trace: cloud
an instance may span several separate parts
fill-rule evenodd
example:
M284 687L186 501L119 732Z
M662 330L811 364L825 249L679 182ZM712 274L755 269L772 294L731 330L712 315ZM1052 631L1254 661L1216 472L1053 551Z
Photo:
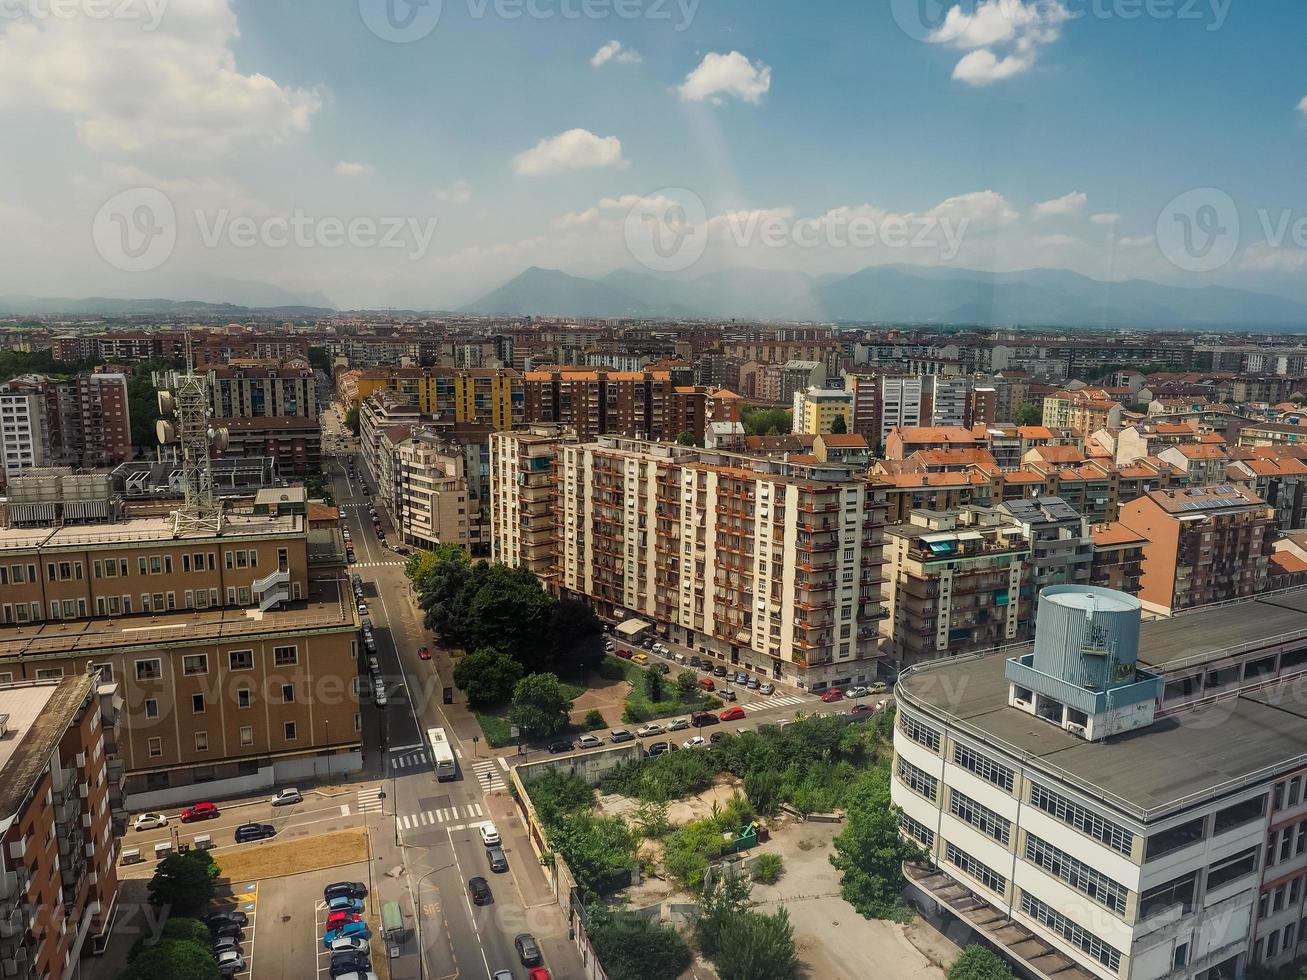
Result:
M1032 215L1035 221L1051 217L1066 217L1078 214L1082 211L1087 201L1087 195L1082 192L1071 192L1059 198L1036 204Z
M1123 247L1144 247L1155 243L1155 236L1142 236L1140 237L1123 237L1117 240L1117 244Z
M727 54L709 53L695 69L689 73L678 89L681 101L692 102L710 101L714 105L721 105L725 96L732 96L750 104L759 104L763 96L769 91L771 83L771 68L762 62L752 63L737 50Z
M1055 249L1069 247L1081 244L1080 241L1072 236L1064 234L1053 234L1038 238L1035 243L1037 247L1047 249Z
M1121 217L1120 213L1097 213L1090 216L1090 220L1093 224L1104 226L1112 226L1116 224L1120 221Z
M335 167L335 175L343 177L356 177L368 175L373 172L373 166L361 162L351 161L339 161Z
M950 197L927 211L926 216L942 220L946 219L956 222L964 220L980 228L996 228L1005 227L1018 221L1020 216L1003 195L991 190L987 190Z
M455 204L464 204L470 202L473 196L471 186L467 180L459 179L447 187L437 190L434 195L438 201Z
M514 172L521 176L542 176L573 170L607 167L625 167L626 163L622 156L621 142L616 136L600 137L584 129L576 128L550 138L543 139L532 148L517 155L513 160Z
M950 8L942 24L926 38L929 42L949 45L968 52L955 65L952 78L970 85L980 87L1024 73L1034 67L1039 47L1053 43L1060 37L1061 25L1072 17L1059 0L984 0L969 13L959 4Z
M590 60L591 67L599 68L610 61L619 64L637 64L643 61L642 56L634 50L625 48L618 40L612 40L600 47Z
M38 108L68 116L83 144L100 153L135 154L175 151L185 154L227 154L242 142L281 142L305 133L324 102L320 91L284 86L264 74L238 71L233 46L240 31L229 0L189 0L184 4L169 4L165 16L158 16L155 0L124 0L113 18L17 16L0 34L0 107Z
M1307 117L1307 96L1304 96L1302 100L1298 103L1297 110Z

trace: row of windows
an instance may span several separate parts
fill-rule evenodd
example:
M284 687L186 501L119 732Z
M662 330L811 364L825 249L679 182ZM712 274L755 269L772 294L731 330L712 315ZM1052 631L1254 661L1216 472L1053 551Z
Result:
M929 748L933 752L938 752L941 744L941 737L939 732L925 725L910 717L906 713L900 712L899 717L901 731L908 737L914 741Z
M1066 798L1039 784L1032 784L1030 801L1032 805L1124 855L1132 854L1134 836L1132 832L1104 819Z
M1307 819L1269 834L1267 846L1267 864L1270 865L1287 860L1292 856L1302 855L1307 848Z
M241 726L239 730L239 746L244 747L254 746L254 726ZM160 758L163 754L162 737L150 737L147 742L147 750L150 758ZM195 752L205 752L209 750L209 737L207 731L196 731L194 735ZM283 739L288 742L296 741L298 736L297 725L295 721L285 721L283 725ZM355 729L359 731L360 723L359 716L355 714Z
M209 654L203 653L182 656L183 674L189 676L209 674ZM162 678L162 662L160 658L150 658L135 661L135 673L137 681ZM230 670L245 670L254 668L254 650L241 650L228 652ZM298 651L296 646L274 647L273 654L274 665L280 667L295 666L298 662Z
M253 701L253 691L249 688L239 688L235 691L236 697L236 706L241 709L246 709L252 707ZM280 703L285 704L294 703L296 699L295 684L280 684ZM192 709L194 714L204 714L207 707L206 695L202 693L193 693L192 698ZM159 707L158 700L154 698L148 698L145 702L145 709L146 717L151 719L159 717Z
M946 842L945 859L973 879L992 891L1001 895L1006 892L1007 879L970 855L963 852L951 843Z
M1027 834L1025 858L1110 910L1120 915L1125 914L1128 889L1051 844L1032 834Z
M1269 891L1262 893L1259 900L1258 915L1259 920L1278 913L1287 907L1293 908L1299 905L1302 897L1303 876L1299 876L1289 882Z
M900 811L900 829L927 849L933 847L935 836L933 831L904 812Z
M1011 793L1013 789L1015 778L1014 770L986 757L963 745L954 743L954 762L981 778Z
M1021 899L1021 908L1022 912L1057 933L1063 938L1115 972L1119 971L1121 953L1116 949L1084 929L1038 899L1023 891Z
M953 815L977 828L982 832L1006 846L1009 842L1011 825L1010 821L955 789L949 788L949 812Z
M898 774L900 781L916 792L932 801L937 800L937 793L938 781L924 771L908 762L900 756L898 760Z

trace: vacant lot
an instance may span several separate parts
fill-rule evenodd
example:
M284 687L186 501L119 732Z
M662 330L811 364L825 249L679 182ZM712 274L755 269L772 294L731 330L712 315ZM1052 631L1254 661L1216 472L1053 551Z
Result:
M360 862L370 859L366 828L359 827L293 841L250 844L239 850L216 856L222 877L232 882L257 880L278 877Z

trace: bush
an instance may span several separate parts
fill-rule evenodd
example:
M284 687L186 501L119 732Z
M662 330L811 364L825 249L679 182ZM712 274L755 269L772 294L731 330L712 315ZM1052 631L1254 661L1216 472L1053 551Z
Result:
M955 960L947 974L948 980L1014 980L1014 974L1005 960L987 947L974 944L966 947Z
M591 709L586 714L584 720L584 727L590 731L607 728L607 724L601 711L597 709Z
M186 853L170 854L159 863L148 886L151 903L157 906L167 906L183 916L200 911L212 899L215 889L214 881L220 870L207 850L192 850Z
M783 861L781 855L774 853L766 853L758 857L753 867L752 876L754 880L766 884L773 884L778 880L783 871Z
M547 829L559 825L565 817L576 812L588 812L593 801L594 791L582 778L573 772L559 770L532 781L526 788L539 817Z
M598 958L609 980L675 980L692 964L692 952L674 928L650 922L626 912L612 910L596 904L589 909L588 933Z
M463 657L455 667L453 673L454 683L467 695L469 704L474 707L489 707L504 703L512 694L515 686L522 676L522 666L507 654L497 649L488 647L479 649Z

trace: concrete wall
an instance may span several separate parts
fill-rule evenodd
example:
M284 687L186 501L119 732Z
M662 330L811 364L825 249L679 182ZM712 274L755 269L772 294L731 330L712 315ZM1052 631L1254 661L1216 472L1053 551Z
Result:
M363 767L361 753L356 751L331 755L278 761L272 766L261 767L257 774L153 791L125 795L124 808L129 811L156 810L180 804L194 803L202 797L217 799L249 795L291 785L300 780L341 776L360 771Z

